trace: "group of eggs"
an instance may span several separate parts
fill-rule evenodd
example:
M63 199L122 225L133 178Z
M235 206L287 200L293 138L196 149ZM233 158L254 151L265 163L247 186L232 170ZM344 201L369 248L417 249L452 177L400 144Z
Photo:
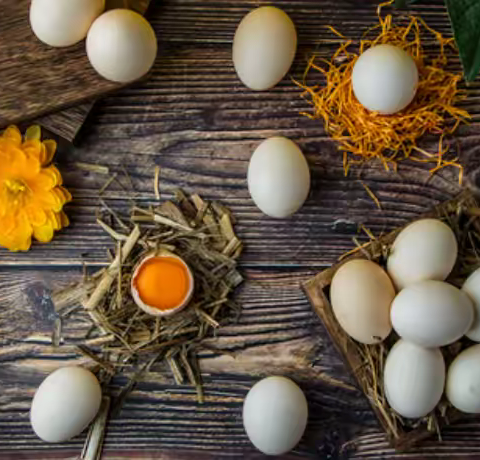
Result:
M41 41L53 47L63 47L70 46L86 38L86 51L91 65L104 78L117 82L125 83L133 81L145 75L153 65L157 54L157 42L154 30L140 14L127 9L116 9L105 12L105 0L32 0L30 10L30 22L32 30ZM247 14L238 25L233 42L233 64L240 79L248 88L258 91L269 89L276 85L288 72L295 57L297 45L297 35L294 23L286 13L273 6L259 7ZM252 199L262 212L270 216L280 218L290 216L302 206L308 195L310 187L310 173L307 161L296 144L285 137L274 137L262 142L252 155L248 170L248 186ZM387 44L382 44L369 49L360 56L355 65L352 76L352 90L359 101L366 109L385 114L392 114L406 107L414 97L418 81L418 72L414 60L401 49Z
M32 30L39 40L52 47L67 47L75 44L86 38L86 49L89 61L94 69L103 77L109 80L122 83L127 83L140 78L148 72L153 65L157 54L157 41L155 33L151 26L140 14L128 9L116 9L105 12L105 0L32 0L30 8L30 23Z
M404 228L395 239L388 258L386 271L373 261L361 259L348 260L335 273L329 290L333 312L340 325L353 339L365 344L377 344L388 337L393 327L401 338L390 350L384 366L384 386L386 398L393 409L405 418L420 418L432 411L439 402L445 389L447 398L454 407L466 413L480 413L480 343L461 351L450 365L447 373L440 347L450 345L465 335L473 341L480 342L480 268L471 274L460 289L444 281L453 269L457 258L458 247L455 235L449 226L437 219L421 219ZM88 370L78 367L65 367L54 372L43 381L34 397L30 413L32 426L38 436L48 442L61 442L78 435L94 418L100 407L102 392L96 377ZM308 421L308 408L305 396L299 387L287 377L271 376L256 383L247 394L243 408L243 420L246 433L253 444L265 454L278 455L293 449L302 436Z
M294 24L288 15L278 8L268 6L258 8L246 15L240 23L236 31L233 44L233 62L240 80L249 88L257 91L271 88L283 78L291 67L296 52L297 36ZM310 186L310 174L307 162L298 146L290 140L283 137L274 137L265 141L256 149L251 158L248 171L248 186L252 199L262 212L272 217L282 218L291 215L301 207L308 195ZM352 90L359 102L368 110L388 115L395 113L405 108L414 98L418 83L418 71L414 60L403 49L387 44L382 44L368 49L359 57L354 66L352 74Z
M376 344L387 338L393 328L400 338L388 353L384 367L383 384L387 401L396 412L407 418L419 418L428 414L437 406L445 389L446 397L455 408L468 413L480 413L480 344L471 346L459 353L450 365L447 373L444 359L439 347L450 345L464 336L475 342L480 342L480 268L473 272L460 289L444 281L451 272L456 262L458 249L456 237L449 226L437 219L421 219L409 225L399 233L394 242L385 269L371 260L357 259L347 261L334 274L330 288L330 300L335 317L347 334L357 341L366 344Z
M480 341L480 271L474 272L461 290L443 282L453 268L457 254L457 244L453 231L439 220L425 219L411 224L398 235L387 263L388 275L378 264L365 260L354 260L346 263L336 272L331 285L332 307L339 323L350 336L362 343L378 343L388 336L393 326L402 339L390 350L384 369L385 392L390 405L405 417L421 417L431 411L441 398L445 383L445 363L438 347L450 344L465 334L473 340ZM157 43L153 29L143 17L131 10L119 9L104 13L105 0L32 0L30 18L32 29L40 40L51 46L69 46L87 37L87 54L92 65L104 78L119 82L129 82L141 77L152 67L157 51ZM294 24L285 12L275 7L260 7L244 17L236 30L233 46L233 61L239 79L252 90L265 90L275 86L288 72L296 53L297 37ZM61 442L76 436L93 420L99 409L102 395L99 383L92 373L80 367L66 367L56 371L46 378L35 394L31 409L31 424L38 436L48 442ZM262 380L252 387L245 400L243 410L244 427L252 443L264 453L274 455L285 453L298 443L307 424L308 410L306 398L298 386L288 378L273 376ZM291 215L301 207L310 192L310 172L306 159L295 143L285 137L273 137L262 142L252 155L248 170L248 187L253 200L265 214L279 218ZM369 48L356 62L352 76L352 91L366 109L390 115L403 109L413 100L418 82L418 72L414 60L401 49L385 44ZM480 412L480 344L461 352L450 366L447 379L447 396L454 406L466 412Z
M64 442L80 434L95 418L100 408L102 400L102 390L100 384L94 374L85 368L73 366L58 369L45 378L35 393L30 410L30 419L33 430L42 440L52 443ZM302 391L293 381L285 377L273 376L257 382L249 391L244 401L243 412L244 427L251 441L258 449L267 454L276 455L289 451L296 445L302 436L307 423L308 413L307 401Z

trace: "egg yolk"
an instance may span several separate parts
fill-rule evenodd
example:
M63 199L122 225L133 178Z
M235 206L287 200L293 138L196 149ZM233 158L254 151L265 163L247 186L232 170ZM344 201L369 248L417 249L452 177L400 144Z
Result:
M134 280L134 285L137 289L140 299L149 306L164 310L175 308L182 304L188 293L190 286L190 280L187 267L182 261L173 257L153 257L142 264Z

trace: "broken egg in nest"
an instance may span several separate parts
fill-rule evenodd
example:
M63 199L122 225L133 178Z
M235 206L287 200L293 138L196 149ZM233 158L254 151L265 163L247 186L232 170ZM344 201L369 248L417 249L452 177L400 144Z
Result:
M144 257L136 267L133 273L131 283L131 294L136 304L147 313L156 316L169 316L183 309L190 302L194 289L194 280L192 272L185 261L177 255L165 250L153 252Z

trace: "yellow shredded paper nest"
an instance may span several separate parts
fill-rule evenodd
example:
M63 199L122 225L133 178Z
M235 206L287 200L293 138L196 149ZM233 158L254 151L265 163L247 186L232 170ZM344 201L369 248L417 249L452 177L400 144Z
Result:
M432 174L449 165L459 169L459 182L462 183L463 169L456 158L447 160L445 156L450 148L444 137L454 132L460 123L470 118L468 112L455 106L466 94L458 89L458 84L462 79L461 75L447 70L447 48L456 49L453 38L446 39L438 32L429 27L422 19L410 15L408 24L404 26L393 26L391 15L381 16L381 8L394 2L390 1L379 5L378 10L379 23L366 31L360 43L359 54L350 50L352 42L330 26L330 30L344 41L329 61L315 56L309 60L302 82L294 82L304 90L303 95L313 107L312 113L301 112L311 119L323 119L328 134L339 143L339 148L343 153L343 165L346 176L352 164L359 164L375 158L379 159L387 171L391 169L396 170L398 161L407 158L415 161L435 164L430 170ZM360 54L372 46L388 43L404 50L415 60L419 74L419 83L415 98L407 108L394 115L384 115L366 110L354 96L351 81L352 70ZM432 153L417 147L417 140L426 133L439 134L438 152ZM325 83L312 86L306 84L311 71L318 71L323 75ZM421 44L428 38L430 44L433 40L437 49L432 52L432 58L426 55ZM377 30L381 30L375 38L367 38Z
M57 168L50 164L56 151L56 142L52 140L41 141L41 132L39 126L32 126L26 132L23 139L18 127L10 126L0 136L0 245L12 251L28 250L31 245L32 236L41 242L48 242L52 240L54 232L69 224L68 218L62 209L65 203L69 202L72 198L70 194L62 185L62 178Z

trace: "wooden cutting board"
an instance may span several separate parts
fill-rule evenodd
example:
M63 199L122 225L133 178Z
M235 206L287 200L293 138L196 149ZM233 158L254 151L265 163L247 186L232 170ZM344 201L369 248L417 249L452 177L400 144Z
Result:
M84 41L67 48L52 48L42 43L34 36L29 24L29 12L30 0L0 0L0 127L41 116L88 100L92 101L105 93L113 91L125 85L108 81L99 76L90 65L86 54ZM58 114L53 114L48 117L48 123L53 126L56 119L65 132L77 131L83 122L92 104L91 102L83 107L76 107ZM108 8L127 6L143 14L151 0L110 0L106 2Z

